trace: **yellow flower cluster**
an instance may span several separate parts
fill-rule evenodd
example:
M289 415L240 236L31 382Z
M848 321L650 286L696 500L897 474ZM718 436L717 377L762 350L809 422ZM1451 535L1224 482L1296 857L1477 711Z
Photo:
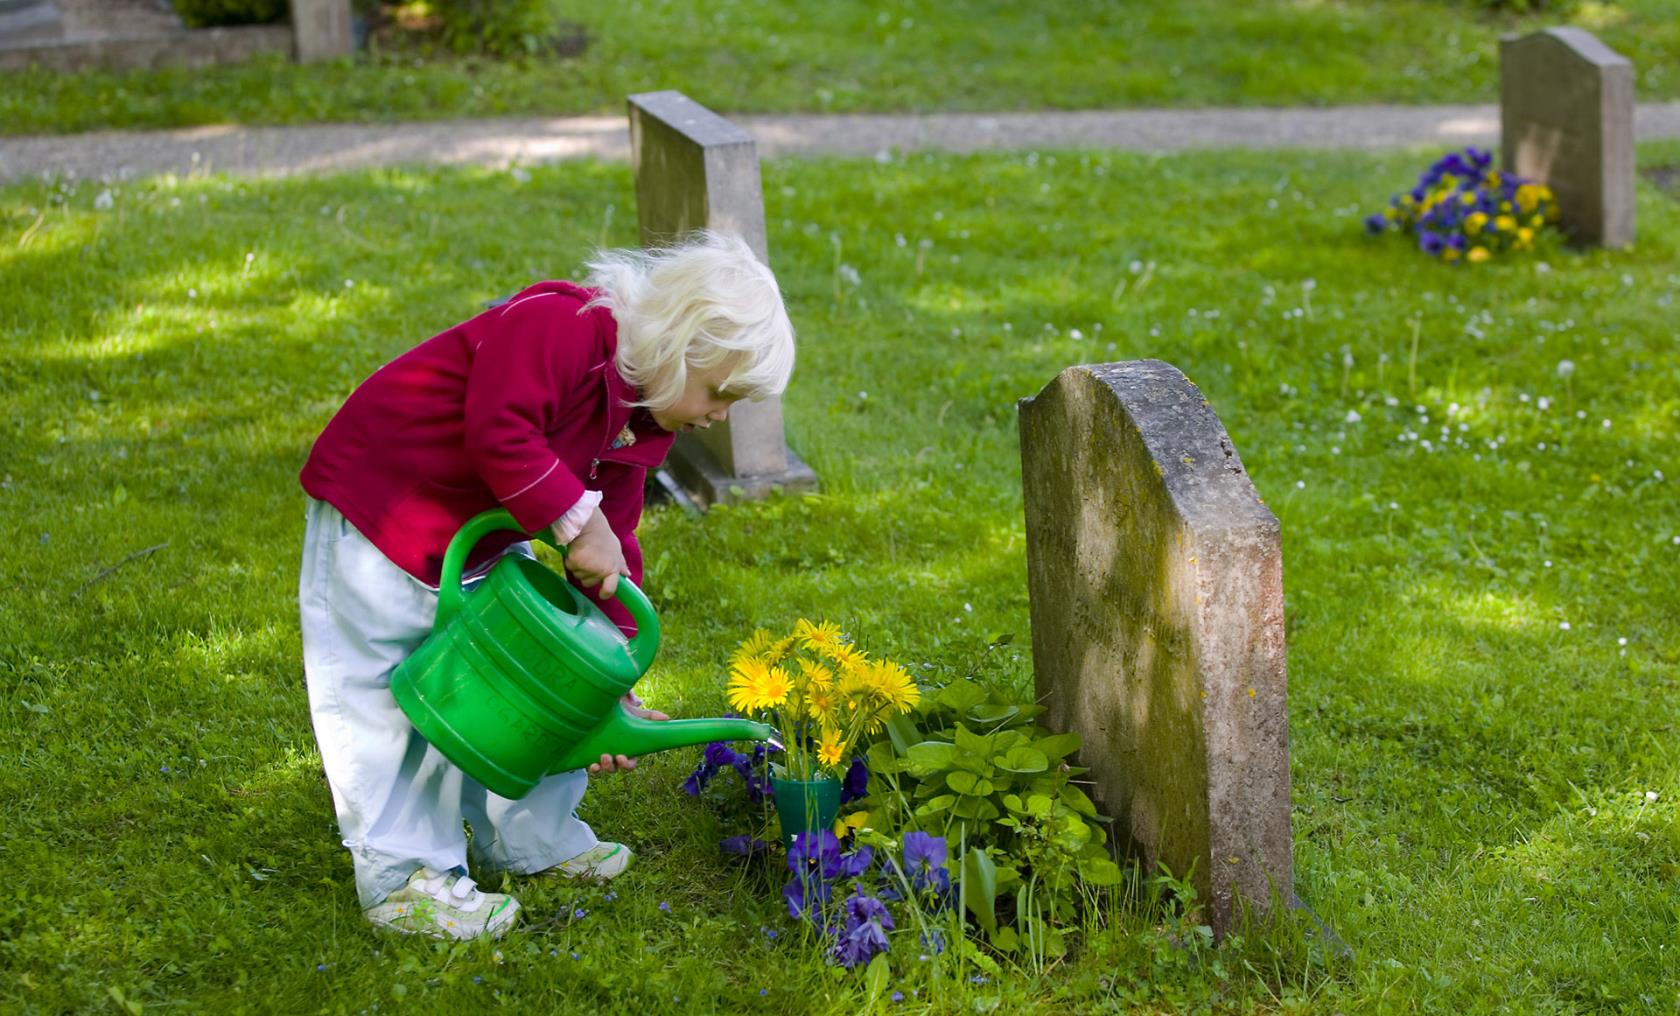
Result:
M791 634L779 637L763 629L756 630L732 655L727 693L730 706L744 715L764 714L779 729L795 769L802 760L833 770L845 764L858 737L879 729L888 716L915 708L920 699L919 689L905 668L890 660L874 659L854 645L837 624L800 618Z

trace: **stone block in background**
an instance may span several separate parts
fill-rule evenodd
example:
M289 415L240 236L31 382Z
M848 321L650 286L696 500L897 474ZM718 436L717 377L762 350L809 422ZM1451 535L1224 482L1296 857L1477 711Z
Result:
M1632 245L1635 236L1634 79L1632 63L1580 28L1564 27L1500 39L1500 78L1502 167L1520 176L1546 183L1558 197L1564 231L1577 243L1616 248Z
M680 93L667 91L632 95L628 101L636 197L643 245L669 243L692 231L703 228L741 236L764 263L769 263L761 182L755 142L744 130ZM673 474L696 499L705 504L762 498L775 489L794 491L816 489L817 477L786 445L780 398L735 404L726 422L679 436L667 464Z
M296 60L306 63L333 59L353 54L356 47L350 0L290 0L291 16L294 35Z

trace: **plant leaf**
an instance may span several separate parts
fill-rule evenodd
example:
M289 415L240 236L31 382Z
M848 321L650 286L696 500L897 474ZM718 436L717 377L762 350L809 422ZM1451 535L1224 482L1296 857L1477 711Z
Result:
M878 953L870 961L865 971L864 981L870 997L870 1005L878 1000L885 991L889 981L890 974L887 953Z
M1060 794L1061 801L1076 811L1089 817L1098 818L1098 813L1094 805L1084 792L1071 785L1064 786Z
M961 893L964 906L973 913L978 923L989 933L994 932L997 927L995 910L997 889L995 865L990 857L979 846L969 848L963 860Z
M1100 858L1082 858L1078 863L1078 870L1081 878L1088 884L1099 886L1117 885L1122 879L1122 871L1115 862L1106 857Z
M968 754L978 756L983 759L991 755L991 738L975 734L959 722L956 726L953 740L957 748Z
M969 796L983 797L992 793L994 789L992 782L965 770L957 770L947 774L946 781L948 786L957 793Z
M950 743L934 741L924 741L909 747L905 754L906 767L914 775L922 779L950 767L957 756L958 748Z
M1043 772L1049 768L1049 760L1045 754L1033 748L1018 746L1009 750L1000 759L994 759L995 764L1007 771L1018 773L1036 773Z
M884 774L897 772L900 767L900 761L896 752L894 742L882 741L870 745L866 753L866 762L871 772Z
M923 736L913 720L906 714L895 714L887 719L885 726L893 748L901 755L907 752L911 746L923 740Z
M1058 760L1077 751L1081 747L1082 739L1078 733L1062 733L1041 738L1034 743L1033 747L1044 754L1049 759Z
M953 682L942 689L937 698L939 704L960 713L985 700L985 693L975 682L964 679Z

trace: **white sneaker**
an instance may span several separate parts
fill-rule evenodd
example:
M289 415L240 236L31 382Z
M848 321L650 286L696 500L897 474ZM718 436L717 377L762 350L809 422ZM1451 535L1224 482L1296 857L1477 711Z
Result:
M551 873L572 879L605 882L618 876L630 865L633 855L630 849L623 844L614 842L601 842L595 847L561 863L547 870Z
M520 904L507 894L481 892L473 880L460 871L437 873L422 867L412 875L404 887L392 893L382 902L363 911L374 926L402 933L466 940L484 936L499 938L517 919Z

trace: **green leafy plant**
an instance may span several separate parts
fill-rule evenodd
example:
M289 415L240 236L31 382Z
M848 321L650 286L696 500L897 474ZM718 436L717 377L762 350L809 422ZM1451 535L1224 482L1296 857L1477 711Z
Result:
M1103 825L1109 821L1072 780L1086 770L1065 761L1081 746L1079 734L1050 732L1032 723L1042 706L1016 704L967 676L925 696L914 713L893 717L867 751L872 792L857 805L877 835L897 835L914 830L938 834L956 846L963 905L994 947L1007 952L1022 951L1037 964L1067 952L1063 929L1076 920L1084 891L1119 884L1122 870L1108 855ZM1008 919L999 921L999 903ZM1005 636L991 646L1008 644Z
M269 23L286 16L289 7L288 0L172 0L174 9L189 28Z
M480 52L499 57L531 56L541 52L558 29L559 19L552 0L430 0L428 5L440 20L444 45L458 53Z

